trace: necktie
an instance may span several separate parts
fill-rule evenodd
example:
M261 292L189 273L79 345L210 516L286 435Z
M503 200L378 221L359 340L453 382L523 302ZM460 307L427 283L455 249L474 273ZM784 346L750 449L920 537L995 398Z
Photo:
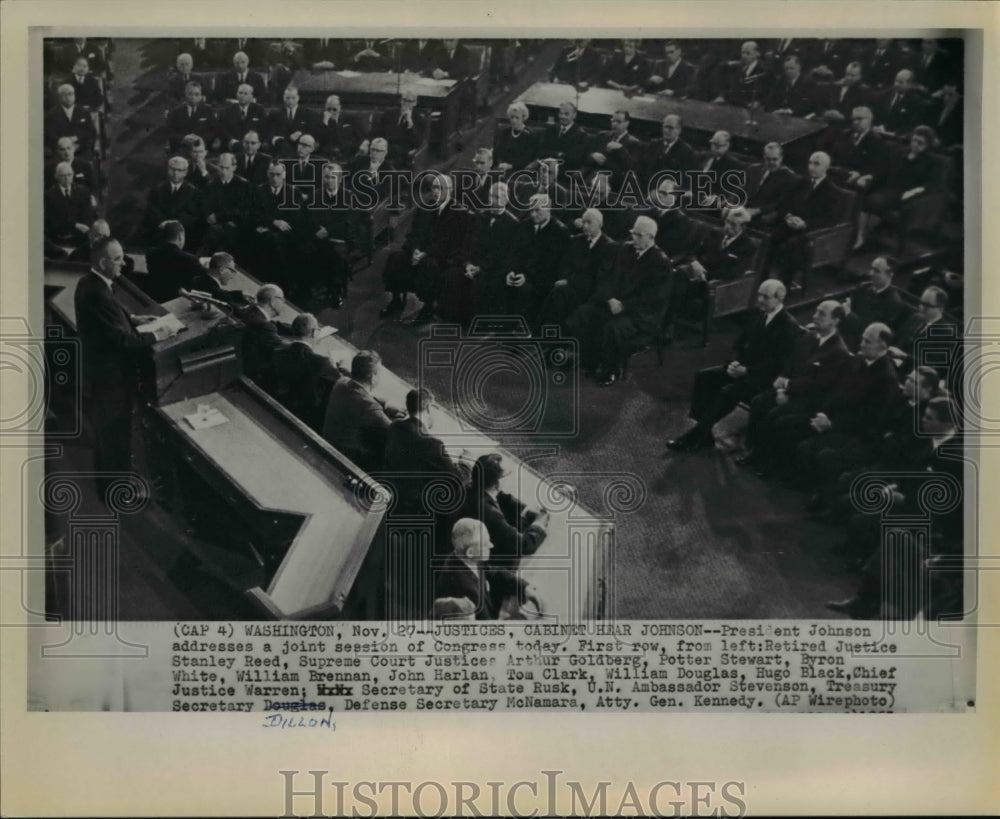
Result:
M891 108L895 108L899 98L899 94L894 94L893 97L890 107Z
M864 135L865 134L856 134L854 140L854 146L858 146Z
M247 115L247 108L243 107L241 107L241 118L245 120Z
M841 89L840 100L843 101L846 96L847 90L848 92L848 88L849 87L845 86Z
M761 178L760 182L758 186L758 190L761 188L768 178L770 172L769 170L765 170Z
M287 112L287 116L289 120L293 120L294 117L293 114L294 109L288 107Z
M67 188L63 188L63 194L65 198L69 198L70 194L70 190Z
M240 84L244 84L246 79L246 77L245 73L240 73L238 77L238 80Z

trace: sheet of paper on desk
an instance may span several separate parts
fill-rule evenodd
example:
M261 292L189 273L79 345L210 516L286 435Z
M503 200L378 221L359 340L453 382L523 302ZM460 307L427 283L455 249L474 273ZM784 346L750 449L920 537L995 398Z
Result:
M337 328L330 326L323 326L316 331L315 338L317 341L333 335L338 332Z
M361 76L361 72L354 71L348 70L342 70L337 72L336 72L339 76L347 78L351 78Z
M213 408L205 412L197 412L183 417L194 430L202 430L228 423L228 418L217 409Z
M188 328L177 316L170 312L167 313L150 322L138 326L137 329L141 332L152 332L164 327L177 332Z
M449 88L455 84L456 80L452 79L443 79L439 80L427 77L423 77L416 80L417 85L425 85Z

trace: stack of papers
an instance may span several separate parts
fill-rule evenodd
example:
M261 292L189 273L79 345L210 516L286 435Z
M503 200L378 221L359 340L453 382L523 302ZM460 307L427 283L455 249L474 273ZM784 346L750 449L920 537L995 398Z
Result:
M154 332L160 328L165 327L177 332L186 329L186 326L175 314L168 312L153 321L139 325L136 329L140 332Z
M202 430L228 423L228 419L216 408L204 407L200 407L198 412L184 416L185 421L195 430Z

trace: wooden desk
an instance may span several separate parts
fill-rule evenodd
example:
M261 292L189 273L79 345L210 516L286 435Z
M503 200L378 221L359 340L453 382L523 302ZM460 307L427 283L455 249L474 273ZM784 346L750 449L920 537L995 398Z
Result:
M436 80L406 72L350 72L345 76L344 71L304 69L296 73L291 83L298 88L301 101L308 105L322 107L330 94L337 94L344 106L359 106L383 109L398 105L401 90L407 88L416 92L418 99L418 107L429 111L439 119L440 130L435 140L435 128L432 127L432 142L440 152L451 151L458 133L463 83L452 80Z
M611 114L619 109L628 111L634 124L629 130L635 135L647 139L660 138L662 120L668 113L681 115L686 138L697 148L706 148L712 133L723 129L731 134L733 150L756 157L761 156L764 145L773 141L783 145L786 155L786 164L792 164L788 154L797 162L815 149L818 134L826 128L826 122L772 114L759 109L754 116L755 124L748 124L748 109L740 107L694 100L680 100L648 94L628 97L619 90L592 87L578 94L572 85L553 83L536 83L517 99L528 106L533 122L555 122L559 105L567 100L578 105L578 122L585 127L607 131Z

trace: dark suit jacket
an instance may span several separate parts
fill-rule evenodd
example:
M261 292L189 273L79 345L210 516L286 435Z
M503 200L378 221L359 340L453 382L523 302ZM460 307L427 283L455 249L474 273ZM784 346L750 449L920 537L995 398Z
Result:
M930 94L939 90L944 84L957 82L961 72L960 66L956 69L951 58L940 52L936 52L931 58L929 62L925 67L923 55L918 56L914 64L914 79L917 84L924 87Z
M942 146L947 147L963 144L964 118L964 107L961 97L954 106L945 113L943 100L936 100L930 105L922 119L923 123L930 125L934 130L938 137Z
M420 147L427 134L426 115L417 109L412 112L412 128L401 122L402 116L401 108L397 106L384 110L373 122L371 138L380 137L387 139L389 146L389 156L392 161L398 164L406 162L406 155Z
M352 123L341 113L339 119L323 122L323 114L318 114L314 135L318 143L318 150L323 156L342 160L354 158L363 136L358 134Z
M190 289L207 293L217 300L224 301L234 306L241 307L246 307L250 298L241 291L225 289L219 282L203 269L193 277L190 283Z
M663 81L656 84L648 80L646 86L649 91L656 92L667 90L673 91L673 97L681 99L688 98L693 92L696 79L696 70L694 65L682 60L675 67L672 75L669 75L669 68L664 59L654 62L651 72L651 76L660 76Z
M904 59L895 43L892 43L890 47L878 54L873 43L862 58L862 63L864 71L864 76L869 84L877 89L892 84L895 76L904 64Z
M641 140L627 132L622 137L617 137L608 130L595 135L591 140L584 163L585 167L591 167L613 171L612 188L618 188L622 183L625 172L638 169L641 165L646 146ZM595 152L603 154L606 159L605 163L599 166L593 163L589 156ZM609 150L606 145L614 140L621 144L620 148L613 150Z
M443 211L416 208L411 227L403 247L404 251L409 255L415 248L425 252L430 260L441 270L464 265L472 256L475 224L472 212L462 207L456 207L454 202L449 202Z
M679 208L662 212L657 209L650 209L635 215L645 215L653 219L657 224L656 243L667 255L670 259L675 261L691 252L693 248L692 236L693 228L691 221ZM629 228L634 224L634 218L630 220Z
M644 252L641 258L636 259L636 250L632 244L619 245L614 262L613 272L603 283L599 283L591 299L591 303L605 302L613 297L622 302L624 314L631 318L637 330L642 333L651 333L655 331L668 305L672 286L673 267L666 255L655 245Z
M803 219L806 224L806 231L833 225L839 215L835 210L837 199L837 192L828 176L824 178L814 190L811 179L803 178L791 190L780 208L785 213L790 213Z
M460 558L452 554L447 557L443 564L434 568L434 598L467 598L474 604L476 620L497 620L505 598L519 594L521 589L525 584L513 572L506 570L473 570Z
M717 158L712 156L710 152L704 154L700 157L696 170L705 171L713 174L709 185L702 183L699 188L701 192L730 199L734 206L740 204L737 200L738 192L742 187L742 178L729 172L740 171L744 169L743 164L728 152ZM724 174L726 178L726 184L723 188L722 181Z
M526 283L531 290L535 299L540 299L549 293L556 278L562 262L570 236L568 229L553 216L545 226L536 231L530 220L521 223L515 235L513 253L509 259L510 269L526 277Z
M466 476L445 451L443 442L430 435L420 420L412 417L392 421L386 433L385 450L383 463L384 479L391 484L397 495L397 511L403 514L427 513L423 500L424 488L438 480L443 483L459 493L466 482Z
M427 71L431 74L436 68L448 72L448 78L460 81L471 75L473 71L473 64L471 52L462 44L458 43L453 53L449 56L442 45L433 53L427 63Z
M880 124L889 132L898 134L907 132L919 122L923 108L922 102L916 93L910 92L897 96L892 88L888 88L875 100L873 113L875 124Z
M835 334L820 346L818 335L814 332L807 332L796 341L793 351L780 374L789 379L787 389L789 396L798 405L811 413L836 385L844 369L851 360L851 356L840 334Z
M706 279L727 281L739 278L750 268L756 252L753 241L745 232L741 233L724 248L722 246L724 235L714 230L704 238L693 255L706 269Z
M82 185L72 184L68 198L64 196L59 185L51 185L44 194L44 228L45 238L56 243L69 240L74 244L86 242L86 234L75 229L77 223L90 226L96 218L96 214L91 191Z
M63 72L70 73L74 64L79 57L87 58L90 71L96 74L103 74L107 69L107 61L100 48L94 43L88 40L83 45L82 49L78 48L75 43L71 41L63 45L57 53L58 57L58 63L56 67Z
M217 123L215 115L211 108L203 102L191 114L186 104L179 105L168 114L167 121L168 140L172 151L179 151L183 138L189 134L196 134L201 137L209 148L217 135Z
M890 156L890 148L880 136L871 130L863 136L859 142L855 143L855 136L852 131L848 130L842 133L838 146L834 153L835 164L851 171L855 171L863 175L878 175L883 173Z
M636 86L641 89L645 88L651 73L649 60L642 54L637 53L630 62L626 63L624 54L616 51L610 58L605 66L602 79L602 84L607 86L612 81L624 86Z
M509 261L515 246L515 237L519 230L519 222L517 216L506 210L498 215L488 211L479 212L476 217L476 240L473 256L473 263L481 269L480 277L487 277L494 273L506 275L509 269Z
M74 174L74 185L82 185L95 193L98 189L98 182L96 170L93 163L75 156L72 163ZM45 188L55 183L55 168L59 164L59 160L47 162L45 170Z
M265 78L255 71L247 70L245 79L241 82L237 73L234 69L220 74L216 77L215 90L215 98L219 101L235 101L239 85L246 84L253 88L254 98L258 103L265 98L266 90Z
M267 170L272 160L270 155L258 152L250 163L247 154L238 154L236 174L250 182L255 187L267 183Z
M96 109L103 105L104 99L100 84L96 78L90 74L84 75L81 83L75 74L72 74L64 81L74 87L76 104L85 106L89 108Z
M849 121L853 108L861 106L870 106L874 97L874 92L866 85L861 83L846 87L838 83L834 83L826 88L822 105L825 110L837 110Z
M273 362L277 377L277 394L282 404L311 428L318 432L322 425L323 416L331 387L340 379L341 374L330 358L313 351L308 343L293 340L290 344L276 348L273 353Z
M467 517L479 520L486 524L493 546L489 564L491 568L515 568L521 556L533 554L545 539L547 532L540 526L528 524L523 520L524 506L517 499L505 492L500 492L495 499L487 493L473 490L468 495L460 513L460 517Z
M836 388L819 403L819 411L825 413L831 421L833 431L854 436L877 443L888 428L893 398L899 393L899 381L896 369L889 356L884 356L869 365L861 356L856 356L845 366Z
M246 375L258 382L265 389L272 393L276 388L276 370L274 364L274 353L286 345L280 336L288 332L287 327L282 327L267 318L261 309L255 304L250 304L239 312L238 316L245 326L243 338L243 362Z
M345 378L338 381L332 389L326 409L322 430L323 438L367 472L381 469L385 447L386 434L391 422L384 404L354 379Z
M881 322L886 324L898 335L908 323L913 311L903 300L897 287L891 285L880 293L876 293L869 285L864 284L851 293L851 311L841 323L841 332L849 348L853 351L857 349L861 335L866 327L873 322Z
M267 138L267 112L259 103L249 103L245 116L239 103L228 103L222 110L218 118L219 133L225 142L227 149L232 142L241 143L244 136L248 131L253 130L259 135L262 141Z
M761 210L754 219L754 223L771 224L785 213L781 210L791 191L801 179L787 167L782 166L768 173L766 179L762 178L767 169L763 164L755 164L747 167L746 186L748 194L747 207Z
M43 123L43 130L45 143L54 150L59 139L67 136L76 138L78 146L77 155L83 155L92 150L96 136L94 126L89 111L79 104L75 104L72 114L68 116L64 109L58 105L46 112Z
M698 167L698 158L693 149L679 137L666 152L662 138L649 143L645 151L645 179L649 179L656 173L660 171L673 171L681 187L687 184L686 173Z
M279 138L290 140L292 133L298 132L313 135L316 127L316 114L300 102L295 110L293 118L289 118L287 109L283 105L271 112L268 123L269 137L272 143Z
M200 191L185 181L176 194L172 193L170 182L161 182L150 191L145 220L147 229L151 235L163 221L172 219L180 221L184 225L186 232L191 233L194 228L200 224L203 211Z
M588 237L581 233L570 238L559 278L567 280L567 287L574 302L580 305L588 300L600 283L605 282L612 273L618 245L602 232L592 248Z
M576 50L572 45L562 51L556 61L550 73L550 82L574 84L581 83L595 84L600 81L602 69L600 54L588 45L579 55L571 58Z
M130 403L135 387L135 351L154 345L155 341L153 334L137 332L129 320L128 313L115 297L111 289L96 273L90 272L81 279L74 294L74 301L78 334L81 346L81 367L83 395L93 402Z
M183 75L174 69L171 69L167 77L167 89L169 97L176 102L182 102L185 98L185 90L188 82L199 82L202 86L203 92L206 97L210 88L206 86L205 77L200 74L193 72L186 76Z
M575 123L564 134L560 133L560 126L556 124L548 127L537 151L539 158L555 158L563 161L561 171L578 169L583 166L591 139L591 135Z
M223 184L221 178L215 178L206 185L202 192L202 205L204 216L214 214L218 222L224 224L231 223L240 228L248 226L251 214L253 187L248 181L235 175L228 184Z
M147 265L148 275L142 280L141 284L146 293L157 302L161 303L177 297L179 288L191 289L194 278L201 275L205 272L197 257L178 248L174 244L165 242L149 249L147 253Z
M790 109L794 116L803 117L815 113L818 107L818 92L815 81L803 74L792 84L784 77L772 86L765 102L765 108L770 111Z
M512 171L516 171L524 168L538 157L539 139L538 134L527 126L515 137L508 125L501 125L496 128L493 149L494 166L509 162Z
M743 64L726 67L728 72L723 93L725 101L731 105L747 106L753 101L764 104L768 97L773 79L762 59L758 61L748 74Z
M193 163L189 166L189 170L187 175L184 180L202 192L211 182L219 177L218 167L206 161L204 173L200 172L195 168Z
M347 57L344 47L344 41L336 38L326 38L325 45L320 38L309 38L302 41L303 48L302 52L305 63L310 67L319 62L331 62L335 68L341 68L345 65Z
M434 69L437 55L440 48L440 43L432 39L427 39L421 49L419 39L407 39L402 42L397 57L397 63L401 70L406 70L419 74L428 74Z
M792 351L800 330L798 325L784 307L774 317L769 324L765 323L766 319L765 314L758 310L753 310L734 345L735 359L748 369L746 377L764 389L770 386L781 371Z

